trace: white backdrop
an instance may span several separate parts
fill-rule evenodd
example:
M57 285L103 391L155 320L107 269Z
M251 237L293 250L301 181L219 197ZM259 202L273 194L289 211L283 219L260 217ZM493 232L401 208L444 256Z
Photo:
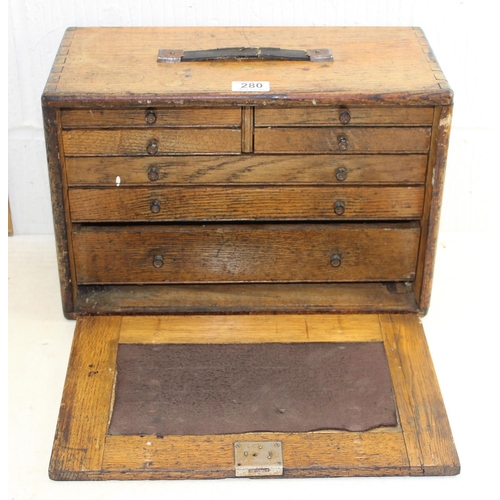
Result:
M494 91L492 71L495 65L486 63L496 59L493 26L493 4L485 0L341 0L336 1L318 0L249 0L245 2L223 0L9 0L9 131L8 190L15 234L51 234L53 230L40 103L40 98L60 41L66 28L70 26L182 26L229 26L233 25L276 26L366 26L381 25L420 26L424 31L450 84L455 92L455 108L441 229L450 230L489 230L494 222L491 217L493 176L498 179L498 169L493 160L494 116L492 105Z

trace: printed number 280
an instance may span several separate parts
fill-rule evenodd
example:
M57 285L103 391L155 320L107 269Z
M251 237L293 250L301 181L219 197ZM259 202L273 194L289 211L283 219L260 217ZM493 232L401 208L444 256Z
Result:
M232 81L232 91L241 91L245 92L260 91L270 91L270 86L268 81Z

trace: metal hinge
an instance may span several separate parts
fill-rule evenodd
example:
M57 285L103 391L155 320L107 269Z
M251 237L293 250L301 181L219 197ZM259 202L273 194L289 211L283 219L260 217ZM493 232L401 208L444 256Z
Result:
M283 466L282 443L278 441L267 441L265 442L238 442L234 443L236 477L250 477L273 476L279 476L283 475Z

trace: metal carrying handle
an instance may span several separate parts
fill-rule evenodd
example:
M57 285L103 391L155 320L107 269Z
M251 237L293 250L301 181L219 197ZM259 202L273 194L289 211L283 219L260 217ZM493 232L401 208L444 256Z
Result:
M330 49L293 50L269 47L231 47L205 50L187 51L175 49L159 49L157 62L171 63L224 60L274 60L297 61L324 62L333 61L333 56Z

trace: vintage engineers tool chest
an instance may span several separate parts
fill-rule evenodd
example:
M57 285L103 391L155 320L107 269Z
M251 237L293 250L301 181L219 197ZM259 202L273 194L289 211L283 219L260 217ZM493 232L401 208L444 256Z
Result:
M42 98L63 308L66 317L77 321L50 465L50 477L57 480L339 476L454 475L460 468L444 406L419 317L428 311L453 101L453 94L420 28L247 28L70 28L65 33Z

